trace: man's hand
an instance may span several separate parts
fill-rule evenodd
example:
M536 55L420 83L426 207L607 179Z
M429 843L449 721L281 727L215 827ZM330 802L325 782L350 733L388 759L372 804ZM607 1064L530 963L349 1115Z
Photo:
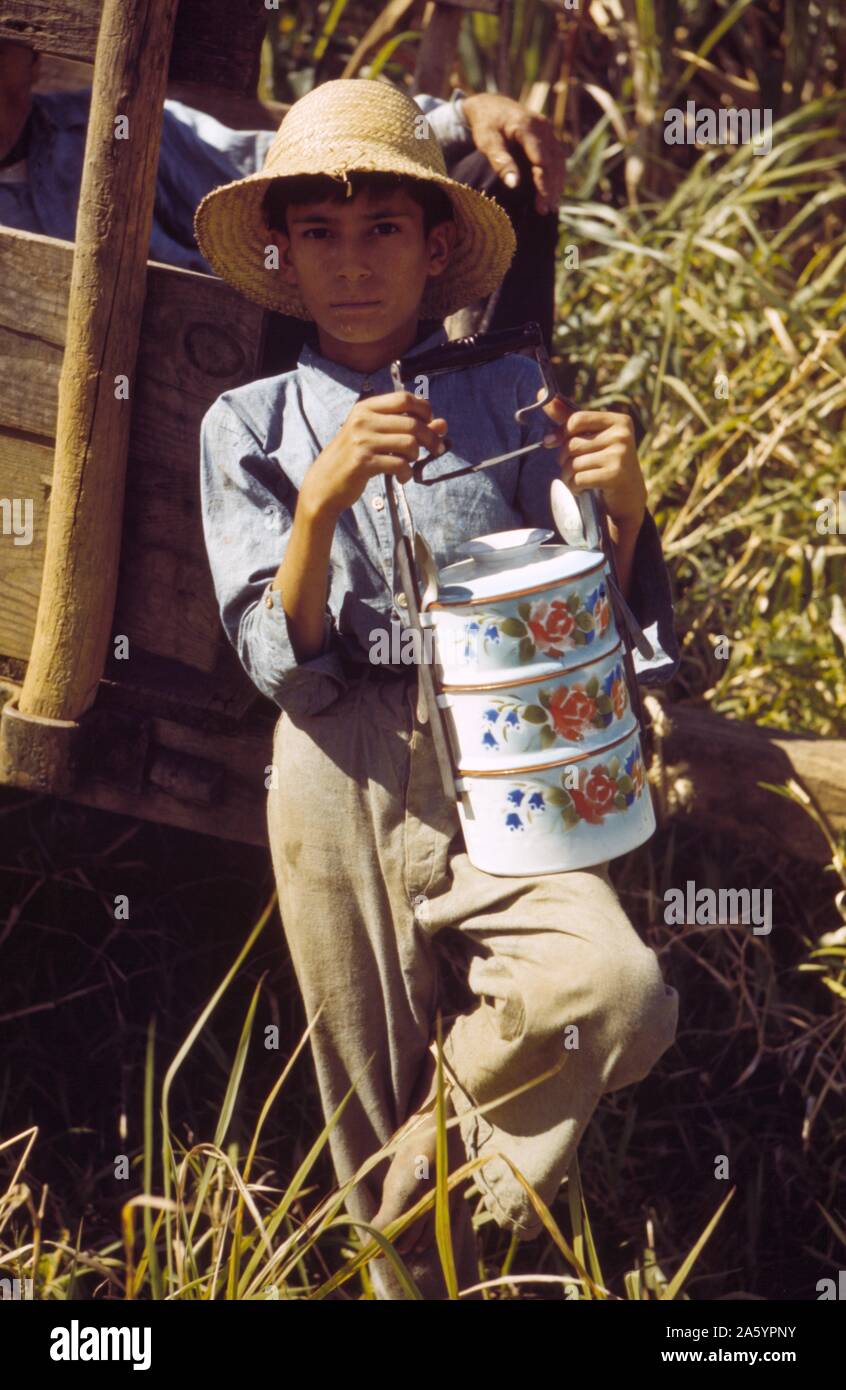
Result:
M313 515L335 519L360 497L369 479L379 473L393 474L402 484L412 478L411 465L417 461L421 446L431 453L441 453L448 423L442 419L433 419L429 401L404 390L361 399L352 408L343 426L308 469L300 494L300 504Z
M557 211L565 181L566 159L563 148L550 121L542 115L531 112L517 101L502 95L481 93L463 98L463 109L475 145L486 157L493 168L509 187L518 186L520 175L512 154L508 151L506 142L515 142L521 146L532 166L532 174L536 190L535 207L540 214Z

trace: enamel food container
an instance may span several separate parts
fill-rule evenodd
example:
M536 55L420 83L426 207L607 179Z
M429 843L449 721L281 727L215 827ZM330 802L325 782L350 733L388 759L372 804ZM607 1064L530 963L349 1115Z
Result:
M437 674L442 685L463 685L491 682L501 673L545 674L560 667L580 664L586 657L606 653L618 643L608 593L605 559L601 552L540 543L552 533L541 530L523 530L482 537L461 547L471 557L440 570L438 599L427 610L436 635Z
M498 875L526 875L584 868L618 857L648 840L656 827L646 779L637 727L607 747L567 759L481 774L462 773L456 786L461 794L458 807L469 858L476 868Z
M518 673L506 681L464 686L443 685L437 703L444 711L451 744L459 753L459 764L494 770L504 761L544 762L568 749L575 752L601 747L636 728L636 721L631 708L623 662L622 642L618 641L610 651L578 665L551 670L521 680Z
M611 608L606 557L599 551L542 543L553 533L537 530L505 532L476 539L461 548L467 558L439 572L437 597L427 604L420 621L434 630L434 656L439 708L457 772L458 809L469 858L476 868L495 874L520 876L585 868L616 858L648 840L656 827L643 761L638 723L631 707L622 643Z

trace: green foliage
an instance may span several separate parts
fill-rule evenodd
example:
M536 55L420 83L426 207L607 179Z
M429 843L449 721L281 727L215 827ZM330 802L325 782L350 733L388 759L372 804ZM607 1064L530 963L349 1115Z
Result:
M587 136L572 160L571 173L585 200L562 205L556 343L577 377L571 392L587 408L633 408L646 430L639 451L675 584L685 645L679 693L708 699L716 711L829 736L841 728L846 704L846 667L833 627L835 597L843 592L846 541L819 529L822 501L836 499L845 479L846 365L843 277L846 231L832 210L846 198L846 149L835 141L846 101L842 94L803 106L774 127L771 154L755 155L748 146L708 149L678 182L670 199L612 209L597 197L605 172L615 158L613 136L603 121ZM729 639L724 656L715 655L721 635Z

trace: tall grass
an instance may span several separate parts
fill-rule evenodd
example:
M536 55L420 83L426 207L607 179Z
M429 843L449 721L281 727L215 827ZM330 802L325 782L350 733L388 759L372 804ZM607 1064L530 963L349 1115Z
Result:
M784 728L832 735L844 729L846 678L835 600L844 592L844 540L819 530L822 499L835 499L846 475L846 290L846 231L835 211L846 206L846 146L813 158L813 148L834 140L846 113L846 96L840 94L802 107L775 125L771 153L755 156L750 146L704 151L668 200L614 208L597 197L606 166L615 159L615 134L605 118L585 137L570 163L576 198L562 205L555 346L570 367L571 391L587 408L633 407L644 427L640 455L674 580L685 655L679 684L684 694L704 698L718 711ZM715 656L720 637L728 637L728 655Z
M376 1256L389 1261L410 1300L423 1297L393 1242L434 1205L436 1246L449 1300L479 1291L484 1299L520 1297L526 1285L557 1286L570 1299L672 1299L682 1296L685 1280L735 1192L730 1190L672 1278L665 1277L655 1256L626 1274L620 1293L607 1286L593 1237L575 1159L568 1193L572 1238L566 1238L548 1207L506 1156L506 1160L525 1189L551 1243L571 1273L517 1275L511 1272L512 1249L501 1264L465 1290L459 1289L453 1252L449 1208L450 1192L467 1181L486 1158L475 1158L448 1172L447 1128L458 1124L458 1117L447 1120L440 1018L437 1025L436 1184L383 1232L346 1214L344 1203L351 1189L394 1152L402 1136L376 1151L348 1182L320 1198L308 1184L314 1165L355 1089L355 1083L281 1191L255 1173L262 1133L315 1023L317 1016L287 1060L260 1111L246 1154L225 1139L244 1075L261 981L249 1001L213 1136L186 1147L171 1127L169 1099L174 1079L270 918L272 898L223 980L197 1018L166 1071L157 1115L154 1111L154 1028L149 1031L144 1084L143 1153L138 1156L142 1189L122 1206L122 1237L97 1250L87 1249L80 1230L75 1241L51 1236L44 1228L45 1189L37 1210L22 1175L38 1135L34 1128L5 1141L0 1151L21 1150L5 1192L0 1199L0 1272L32 1281L34 1298L62 1300L106 1295L127 1300L321 1300L332 1295L374 1298L368 1267ZM548 1071L519 1089L546 1079Z

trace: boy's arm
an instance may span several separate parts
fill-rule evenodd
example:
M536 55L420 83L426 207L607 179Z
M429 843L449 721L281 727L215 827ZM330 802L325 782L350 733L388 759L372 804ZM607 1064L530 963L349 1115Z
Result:
M621 583L626 572L626 600L634 615L654 649L654 657L647 661L635 650L633 657L637 676L644 685L668 682L678 670L680 655L674 625L671 586L658 532L648 506L639 527L614 527L615 558ZM550 486L553 479L562 475L558 449L540 447L522 460L518 488L518 504L527 524L551 529L557 534L549 500ZM554 426L548 415L541 409L530 413L522 427L522 442L540 441ZM519 380L518 405L530 404L535 401L537 369L527 363L526 374Z
M202 523L207 552L222 623L228 638L254 685L280 708L293 713L314 714L330 705L347 686L338 635L327 601L329 562L319 592L324 634L317 654L300 660L294 646L280 592L272 586L291 539L297 494L277 464L266 455L256 437L223 396L204 415L200 437Z

